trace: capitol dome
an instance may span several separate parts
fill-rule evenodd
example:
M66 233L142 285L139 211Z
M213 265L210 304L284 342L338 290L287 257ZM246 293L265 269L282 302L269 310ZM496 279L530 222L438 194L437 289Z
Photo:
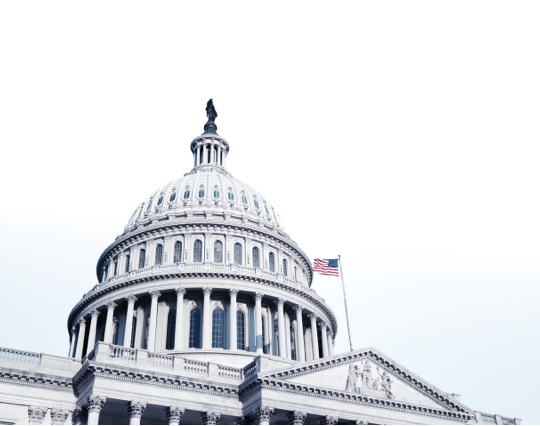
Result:
M151 353L188 353L193 357L207 357L209 352L217 351L220 357L234 356L229 362L245 365L245 357L263 354L290 362L312 360L331 355L333 342L337 328L335 316L325 302L311 288L313 273L310 259L283 229L279 216L274 208L262 194L247 184L233 177L225 167L230 144L216 132L215 116L210 114L203 133L191 142L190 147L193 157L193 169L181 177L158 188L136 207L123 232L104 250L97 263L97 284L75 305L68 319L68 327L72 334L70 354L77 359L86 356L98 341Z

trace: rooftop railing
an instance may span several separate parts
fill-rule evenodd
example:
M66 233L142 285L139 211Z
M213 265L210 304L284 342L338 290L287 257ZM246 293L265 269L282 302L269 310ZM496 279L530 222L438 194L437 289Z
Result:
M15 363L39 365L41 363L41 359L42 355L38 353L35 353L4 348L0 348L0 361L6 361Z

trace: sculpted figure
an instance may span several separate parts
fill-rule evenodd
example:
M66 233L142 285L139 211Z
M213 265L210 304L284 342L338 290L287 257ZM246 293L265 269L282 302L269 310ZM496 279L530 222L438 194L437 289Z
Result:
M362 383L363 387L368 388L372 388L372 384L373 380L372 379L371 364L367 360L364 365L364 368L362 374Z
M218 115L213 104L213 100L211 98L207 103L206 109L207 115L209 121L214 121L217 117Z
M390 399L394 398L394 396L391 390L391 386L393 382L390 377L389 374L388 376L384 370L381 376L381 386L382 390L386 392L386 396Z
M357 378L359 375L358 366L356 365L350 364L349 366L346 387L346 391L348 392L357 393L358 391L357 382Z

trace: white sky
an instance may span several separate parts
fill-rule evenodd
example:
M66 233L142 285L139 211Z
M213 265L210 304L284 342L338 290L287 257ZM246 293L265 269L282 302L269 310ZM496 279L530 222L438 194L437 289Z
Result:
M120 234L134 209L152 190L192 169L189 142L204 130L206 100L213 98L218 114L218 133L229 141L228 171L263 193L278 211L287 231L311 258L342 255L354 348L373 346L442 390L462 394L462 401L473 409L523 418L524 423L540 423L539 403L540 261L539 142L540 88L540 6L535 2L384 2L298 3L204 2L188 4L173 2L5 2L0 3L1 267L0 346L63 355L68 351L67 317L74 303L96 283L95 264L102 250ZM313 285L332 307L340 322L336 351L349 350L339 279L317 276Z

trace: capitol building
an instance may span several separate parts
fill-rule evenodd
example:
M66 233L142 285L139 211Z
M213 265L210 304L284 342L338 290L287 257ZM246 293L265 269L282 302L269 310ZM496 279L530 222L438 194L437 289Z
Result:
M190 142L194 168L183 176L158 188L137 204L122 233L103 252L97 262L97 281L74 306L67 320L70 339L69 356L63 357L0 347L0 424L145 424L149 425L212 424L520 424L520 420L476 411L461 403L458 395L442 391L377 350L370 347L336 355L332 346L339 327L331 307L311 288L314 272L312 261L284 229L276 208L256 189L232 176L226 167L230 143L217 133L216 111L210 99L203 133Z

